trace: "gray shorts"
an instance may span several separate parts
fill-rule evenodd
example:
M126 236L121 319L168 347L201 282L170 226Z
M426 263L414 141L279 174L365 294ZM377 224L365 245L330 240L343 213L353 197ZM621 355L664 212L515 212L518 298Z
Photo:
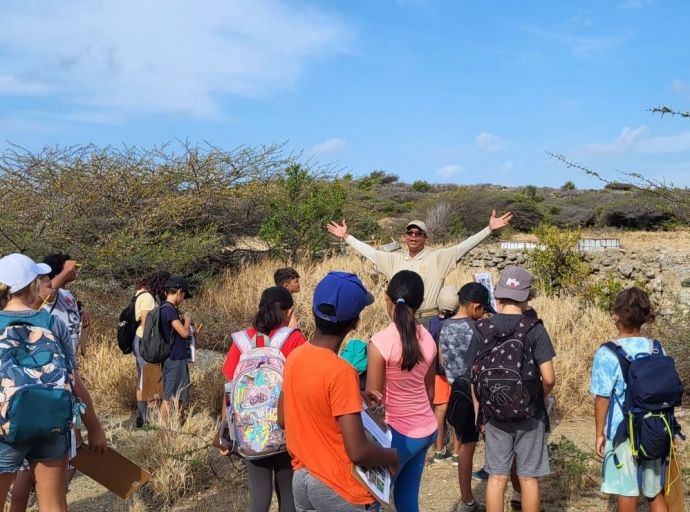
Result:
M347 501L318 479L309 474L308 469L304 468L294 472L292 484L294 499L297 512L363 512L375 509L375 503L367 505L356 505Z
M186 359L178 360L173 360L169 358L163 363L162 376L164 392L164 400L169 401L173 399L179 392L179 400L184 403L188 401L191 382L187 360Z
M485 436L486 453L485 470L491 475L509 476L513 459L516 459L517 472L518 476L527 477L542 477L550 474L549 463L544 422L534 419L530 419L518 422L487 422Z

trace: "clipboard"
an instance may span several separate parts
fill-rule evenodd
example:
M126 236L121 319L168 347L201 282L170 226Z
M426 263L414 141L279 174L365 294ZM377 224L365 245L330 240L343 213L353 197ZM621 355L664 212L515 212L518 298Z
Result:
M141 381L142 395L143 400L147 401L162 400L164 397L164 392L162 380L162 371L159 364L143 364Z
M144 485L151 477L150 473L111 448L104 454L98 454L81 447L74 458L70 460L70 464L82 473L105 487L122 498L126 498Z

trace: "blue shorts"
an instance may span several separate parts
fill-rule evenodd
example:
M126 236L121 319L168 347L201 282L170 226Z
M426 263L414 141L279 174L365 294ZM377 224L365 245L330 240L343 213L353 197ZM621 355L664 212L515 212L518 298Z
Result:
M30 441L10 444L4 442L0 442L0 473L15 473L21 468L25 458L30 462L47 462L57 460L69 452L71 432L67 434L60 436L56 436L47 440L38 442L34 441Z

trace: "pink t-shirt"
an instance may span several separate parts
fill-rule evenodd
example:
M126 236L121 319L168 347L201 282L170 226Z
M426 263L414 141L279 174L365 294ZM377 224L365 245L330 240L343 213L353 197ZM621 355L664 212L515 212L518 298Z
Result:
M402 340L393 322L387 328L373 335L370 341L379 350L386 362L385 384L383 389L384 401L386 408L386 422L397 431L405 436L418 439L431 435L437 428L437 422L430 403L425 384L425 377L431 365L435 364L435 358L437 351L434 340L429 332L422 326L418 327L418 338L424 360L416 364L411 371L401 370L402 356Z

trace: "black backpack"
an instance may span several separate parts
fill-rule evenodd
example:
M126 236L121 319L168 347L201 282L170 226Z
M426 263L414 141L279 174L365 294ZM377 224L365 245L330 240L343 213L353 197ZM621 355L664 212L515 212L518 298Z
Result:
M504 422L513 422L536 417L542 394L541 374L534 358L532 346L526 343L527 334L540 320L534 318L522 317L514 328L500 333L488 318L475 324L476 329L482 337L482 342L478 350L472 371L472 379L481 408L486 420L492 419Z
M169 340L165 340L162 330L161 311L164 307L174 307L171 303L165 302L161 305L157 306L147 314L144 329L143 335L140 346L140 356L148 363L157 364L162 363L169 357L172 346L173 338L175 334L174 329L171 329L171 335Z
M659 342L655 339L650 345L650 351L632 356L626 352L620 344L610 341L603 345L617 356L626 385L624 403L620 404L625 417L612 437L610 430L606 436L617 446L624 442L630 442L633 457L640 460L667 459L672 453L674 436L680 432L680 428L675 419L674 407L681 405L684 388L676 369L674 359L665 355ZM610 429L613 407L609 406L608 424Z
M137 298L142 294L147 292L141 291L133 296L130 303L121 312L119 319L117 334L117 339L118 345L123 354L130 354L133 350L133 342L136 336L136 331L141 323L136 320L135 311L135 306Z

